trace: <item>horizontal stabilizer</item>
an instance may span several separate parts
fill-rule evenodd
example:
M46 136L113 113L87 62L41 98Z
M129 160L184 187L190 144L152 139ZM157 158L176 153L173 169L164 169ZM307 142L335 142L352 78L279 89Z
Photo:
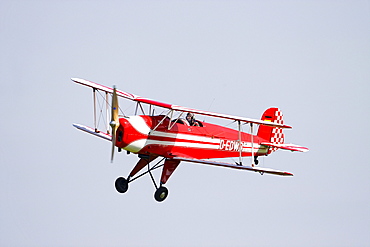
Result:
M94 129L90 127L85 126L80 124L73 124L74 127L78 129L86 132L99 137L104 139L110 141L112 140L112 136L109 134L99 131L98 132Z
M293 176L293 174L288 172L266 168L248 166L238 165L230 163L221 162L208 160L194 159L178 157L174 157L171 159L189 162L205 164L210 165L225 167L244 170L257 172L262 174L266 173L271 174L283 176Z
M305 152L309 151L309 149L305 147L293 144L289 144L285 143L280 144L276 143L262 142L261 145L263 145L271 147L293 151Z

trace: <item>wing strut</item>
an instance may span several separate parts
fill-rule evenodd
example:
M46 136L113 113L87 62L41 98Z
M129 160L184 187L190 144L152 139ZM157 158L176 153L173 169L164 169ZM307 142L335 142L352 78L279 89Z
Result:
M242 148L241 133L241 122L242 121L238 120L238 137L239 141L238 139L239 143L239 165L242 165L242 152L243 146Z
M99 89L95 88L91 88L93 89L93 111L94 131L97 133L101 132L98 129L99 126L97 125L100 125L100 117L104 117L103 113L104 103L105 100L106 106L105 115L106 119L106 123L105 127L107 128L107 134L110 134L109 125L109 107L110 109L108 98L108 92L105 92L105 98L104 96L100 94ZM103 103L99 102L99 100L97 96L97 92L102 97ZM97 111L98 113L97 105L99 106L99 119L98 121Z
M96 90L97 89L93 88L93 101L94 107L93 105L94 111L94 124L95 132L98 132L97 128L96 115Z
M106 100L105 99L106 103L106 123L107 133L110 134L109 127L108 128L109 124L109 118L108 120L109 113L109 109L108 96L108 92L105 92L105 96Z
M253 161L255 161L254 156L254 147L253 132L253 123L250 123L251 140L252 149L251 150L252 163L252 167L254 167L255 166L255 162Z
M137 115L138 109L140 106L140 109L144 116L145 115L146 115L141 103L142 102L137 102L135 111L135 115ZM150 116L150 112L149 110L149 114Z

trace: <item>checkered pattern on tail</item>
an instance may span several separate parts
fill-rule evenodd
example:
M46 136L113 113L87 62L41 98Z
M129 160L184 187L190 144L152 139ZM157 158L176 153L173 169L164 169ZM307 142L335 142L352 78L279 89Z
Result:
M282 131L282 128L271 127L269 126L261 125L258 132L258 136L268 142L275 143L279 144L284 143L284 135ZM264 121L267 121L275 123L283 124L283 115L280 109L276 108L268 108L263 114L261 119ZM268 153L269 153L273 152L277 150L277 148L272 148L271 146Z
M284 143L284 138L283 129L281 128L272 128L272 134L270 140L271 143L275 143L280 144ZM284 123L283 119L283 115L279 108L275 112L275 119L273 122L275 123L282 124ZM271 148L271 152L273 152L277 150L279 148Z

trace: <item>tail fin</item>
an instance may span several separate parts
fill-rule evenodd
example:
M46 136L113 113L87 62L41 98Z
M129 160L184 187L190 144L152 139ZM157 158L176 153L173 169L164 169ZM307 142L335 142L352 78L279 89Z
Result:
M260 125L257 136L271 143L276 144L280 144L284 143L284 135L282 131L282 128L272 127L264 125ZM269 121L275 123L283 124L283 115L279 108L268 108L263 114L261 120L265 121ZM270 149L268 153L270 153L275 151L279 148L274 147Z

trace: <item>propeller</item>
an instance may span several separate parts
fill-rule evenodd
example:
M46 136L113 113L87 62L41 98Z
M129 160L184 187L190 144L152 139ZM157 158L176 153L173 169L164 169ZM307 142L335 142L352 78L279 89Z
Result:
M112 129L112 148L111 159L111 163L113 162L115 145L116 141L116 132L120 124L119 125L118 108L119 110L118 103L118 98L115 85L114 87L113 85L112 103L111 108L111 120L110 125Z

